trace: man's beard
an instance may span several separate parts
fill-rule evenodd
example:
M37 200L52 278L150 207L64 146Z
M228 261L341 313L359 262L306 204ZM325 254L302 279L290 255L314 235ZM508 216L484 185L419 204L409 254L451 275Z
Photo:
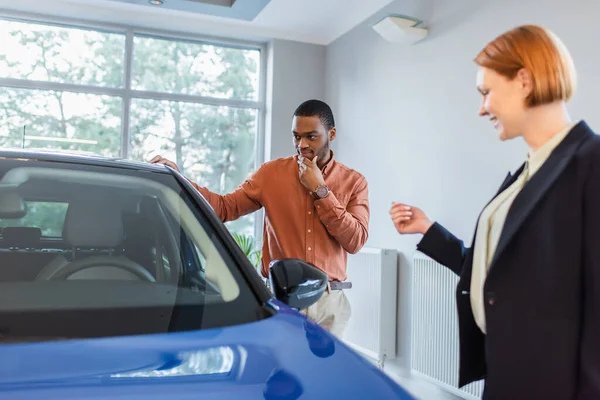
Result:
M329 157L330 151L330 147L329 140L326 145L322 148L318 155L319 159L324 161Z

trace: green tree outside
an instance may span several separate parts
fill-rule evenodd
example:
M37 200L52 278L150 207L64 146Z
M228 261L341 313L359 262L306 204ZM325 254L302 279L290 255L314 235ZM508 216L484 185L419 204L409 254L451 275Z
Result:
M173 159L188 177L218 193L233 191L255 167L255 144L258 117L256 109L215 106L191 102L180 102L133 98L130 113L129 158L146 162L153 154L160 153ZM123 99L118 96L0 87L0 146L8 148L45 149L91 153L106 156L119 156L121 152L121 139ZM0 38L6 46L0 57L0 75L4 77L116 88L123 88L125 35L85 30L2 21L0 25ZM239 49L192 42L167 40L137 36L134 40L134 54L131 89L146 91L215 97L224 99L257 100L259 51ZM64 215L60 204L33 204L38 210L44 207L58 221L44 220L44 226L62 226L58 222ZM228 224L230 230L240 233L252 233L254 218L250 216ZM25 217L20 223L26 226L33 223ZM2 221L1 225L12 224L16 221Z

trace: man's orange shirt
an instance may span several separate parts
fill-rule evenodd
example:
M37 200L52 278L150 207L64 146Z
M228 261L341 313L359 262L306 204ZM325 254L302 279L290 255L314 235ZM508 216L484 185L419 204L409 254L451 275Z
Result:
M261 273L264 277L268 276L269 263L273 260L285 258L297 258L313 264L328 274L330 280L346 280L347 253L356 254L367 241L370 216L367 181L361 174L334 160L332 151L332 159L321 169L330 193L323 199L315 200L311 193L300 183L297 156L282 158L265 163L232 193L225 195L218 195L194 183L194 185L210 204L219 218L225 223L265 207Z

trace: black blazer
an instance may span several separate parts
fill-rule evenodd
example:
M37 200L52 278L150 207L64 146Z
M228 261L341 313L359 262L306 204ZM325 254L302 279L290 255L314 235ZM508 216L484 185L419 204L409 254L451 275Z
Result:
M600 136L595 135L585 122L580 122L572 129L516 197L509 211L484 287L487 335L482 334L474 319L470 302L470 285L474 252L436 222L416 247L460 276L456 292L460 337L460 387L477 380L485 379L484 400L551 399L600 399ZM524 164L515 175L509 174L496 195L512 184L523 170Z

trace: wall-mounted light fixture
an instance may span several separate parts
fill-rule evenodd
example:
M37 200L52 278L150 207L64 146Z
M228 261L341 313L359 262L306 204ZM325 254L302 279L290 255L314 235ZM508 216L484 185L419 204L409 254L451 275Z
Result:
M372 26L375 31L386 40L393 43L408 44L413 44L427 37L428 33L428 29L423 26L423 21L410 17L399 15L389 15L378 21Z

